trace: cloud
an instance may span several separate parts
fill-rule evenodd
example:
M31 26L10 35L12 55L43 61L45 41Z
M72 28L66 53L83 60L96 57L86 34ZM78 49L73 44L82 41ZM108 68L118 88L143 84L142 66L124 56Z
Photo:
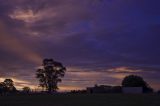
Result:
M21 20L27 23L32 23L37 20L39 20L39 16L38 15L34 15L33 11L31 10L23 11L19 10L15 10L13 14L10 15L10 17L14 19Z
M42 60L40 56L31 50L25 45L20 41L17 39L11 36L14 36L12 35L6 31L4 24L1 22L0 21L0 25L1 31L0 39L1 43L0 41L1 48L5 49L10 52L14 53L15 55L19 56L24 59L34 63L37 64L39 64L41 61Z
M150 74L150 72L159 73L160 68L159 63L160 63L159 56L160 52L159 45L160 45L159 40L160 19L159 12L159 0L150 1L152 0L133 0L129 1L123 0L63 0L14 0L14 2L7 0L0 0L1 31L0 40L0 56L2 60L0 62L2 64L0 68L2 74L6 76L11 74L12 71L17 73L16 76L28 81L33 80L35 71L33 68L37 66L31 64L41 64L41 60L45 57L51 57L56 60L60 61L66 66L69 71L64 79L69 85L61 84L66 86L75 87L89 86L90 82L94 85L94 83L101 83L120 84L120 79L129 74L136 74L141 75L153 82L157 84L158 80L154 79L155 74ZM77 86L77 81L81 86ZM7 73L3 72L7 69ZM28 77L32 76L32 78Z
M115 68L107 70L110 72L121 73L137 73L142 71L140 70L130 69L127 67L117 67Z

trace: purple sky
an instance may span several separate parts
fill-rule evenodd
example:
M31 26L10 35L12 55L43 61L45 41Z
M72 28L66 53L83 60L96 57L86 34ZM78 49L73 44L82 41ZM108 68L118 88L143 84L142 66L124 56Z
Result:
M60 85L60 90L80 89L97 84L120 85L122 80L127 75L132 74L141 75L154 89L160 89L160 14L160 0L0 0L0 81L4 80L4 78L10 78L14 79L15 83L18 88L30 85L33 87L37 87L37 81L35 78L35 72L37 67L41 65L42 60L45 58L52 58L63 63L67 67L67 71L62 83Z

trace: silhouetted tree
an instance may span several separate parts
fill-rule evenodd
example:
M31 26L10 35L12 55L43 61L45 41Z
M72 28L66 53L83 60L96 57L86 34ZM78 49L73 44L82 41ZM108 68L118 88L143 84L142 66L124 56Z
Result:
M4 82L0 82L0 94L13 93L17 91L15 87L14 86L14 82L10 79L5 79Z
M64 77L66 69L60 62L57 62L52 59L44 59L43 62L43 68L39 68L36 73L36 76L39 80L39 85L43 88L44 88L50 92L56 91L58 88L57 84L59 83L57 82L61 82L61 78Z
M5 79L3 83L4 83L4 87L6 92L16 92L16 87L15 89L14 83L12 79Z
M24 87L22 88L24 93L30 93L31 91L30 87Z
M143 92L153 92L153 89L149 86L147 82L144 81L142 77L135 75L130 75L128 76L127 76L123 79L122 84L123 87L142 87L143 88Z

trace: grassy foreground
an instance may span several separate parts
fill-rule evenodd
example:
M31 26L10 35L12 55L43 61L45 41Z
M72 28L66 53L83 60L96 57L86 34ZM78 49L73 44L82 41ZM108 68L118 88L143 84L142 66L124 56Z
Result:
M0 96L0 106L160 106L160 95L152 94L135 95L117 94L61 94L57 95L32 95L25 96L27 95L8 96Z

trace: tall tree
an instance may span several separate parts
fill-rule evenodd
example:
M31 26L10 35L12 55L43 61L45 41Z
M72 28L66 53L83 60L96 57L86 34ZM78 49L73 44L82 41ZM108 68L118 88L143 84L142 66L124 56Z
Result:
M64 77L66 69L60 62L57 62L52 59L44 59L43 62L42 68L39 68L36 73L36 76L39 80L39 84L41 87L46 89L47 91L52 92L56 91L58 88L58 82L61 82L62 81L61 78Z

